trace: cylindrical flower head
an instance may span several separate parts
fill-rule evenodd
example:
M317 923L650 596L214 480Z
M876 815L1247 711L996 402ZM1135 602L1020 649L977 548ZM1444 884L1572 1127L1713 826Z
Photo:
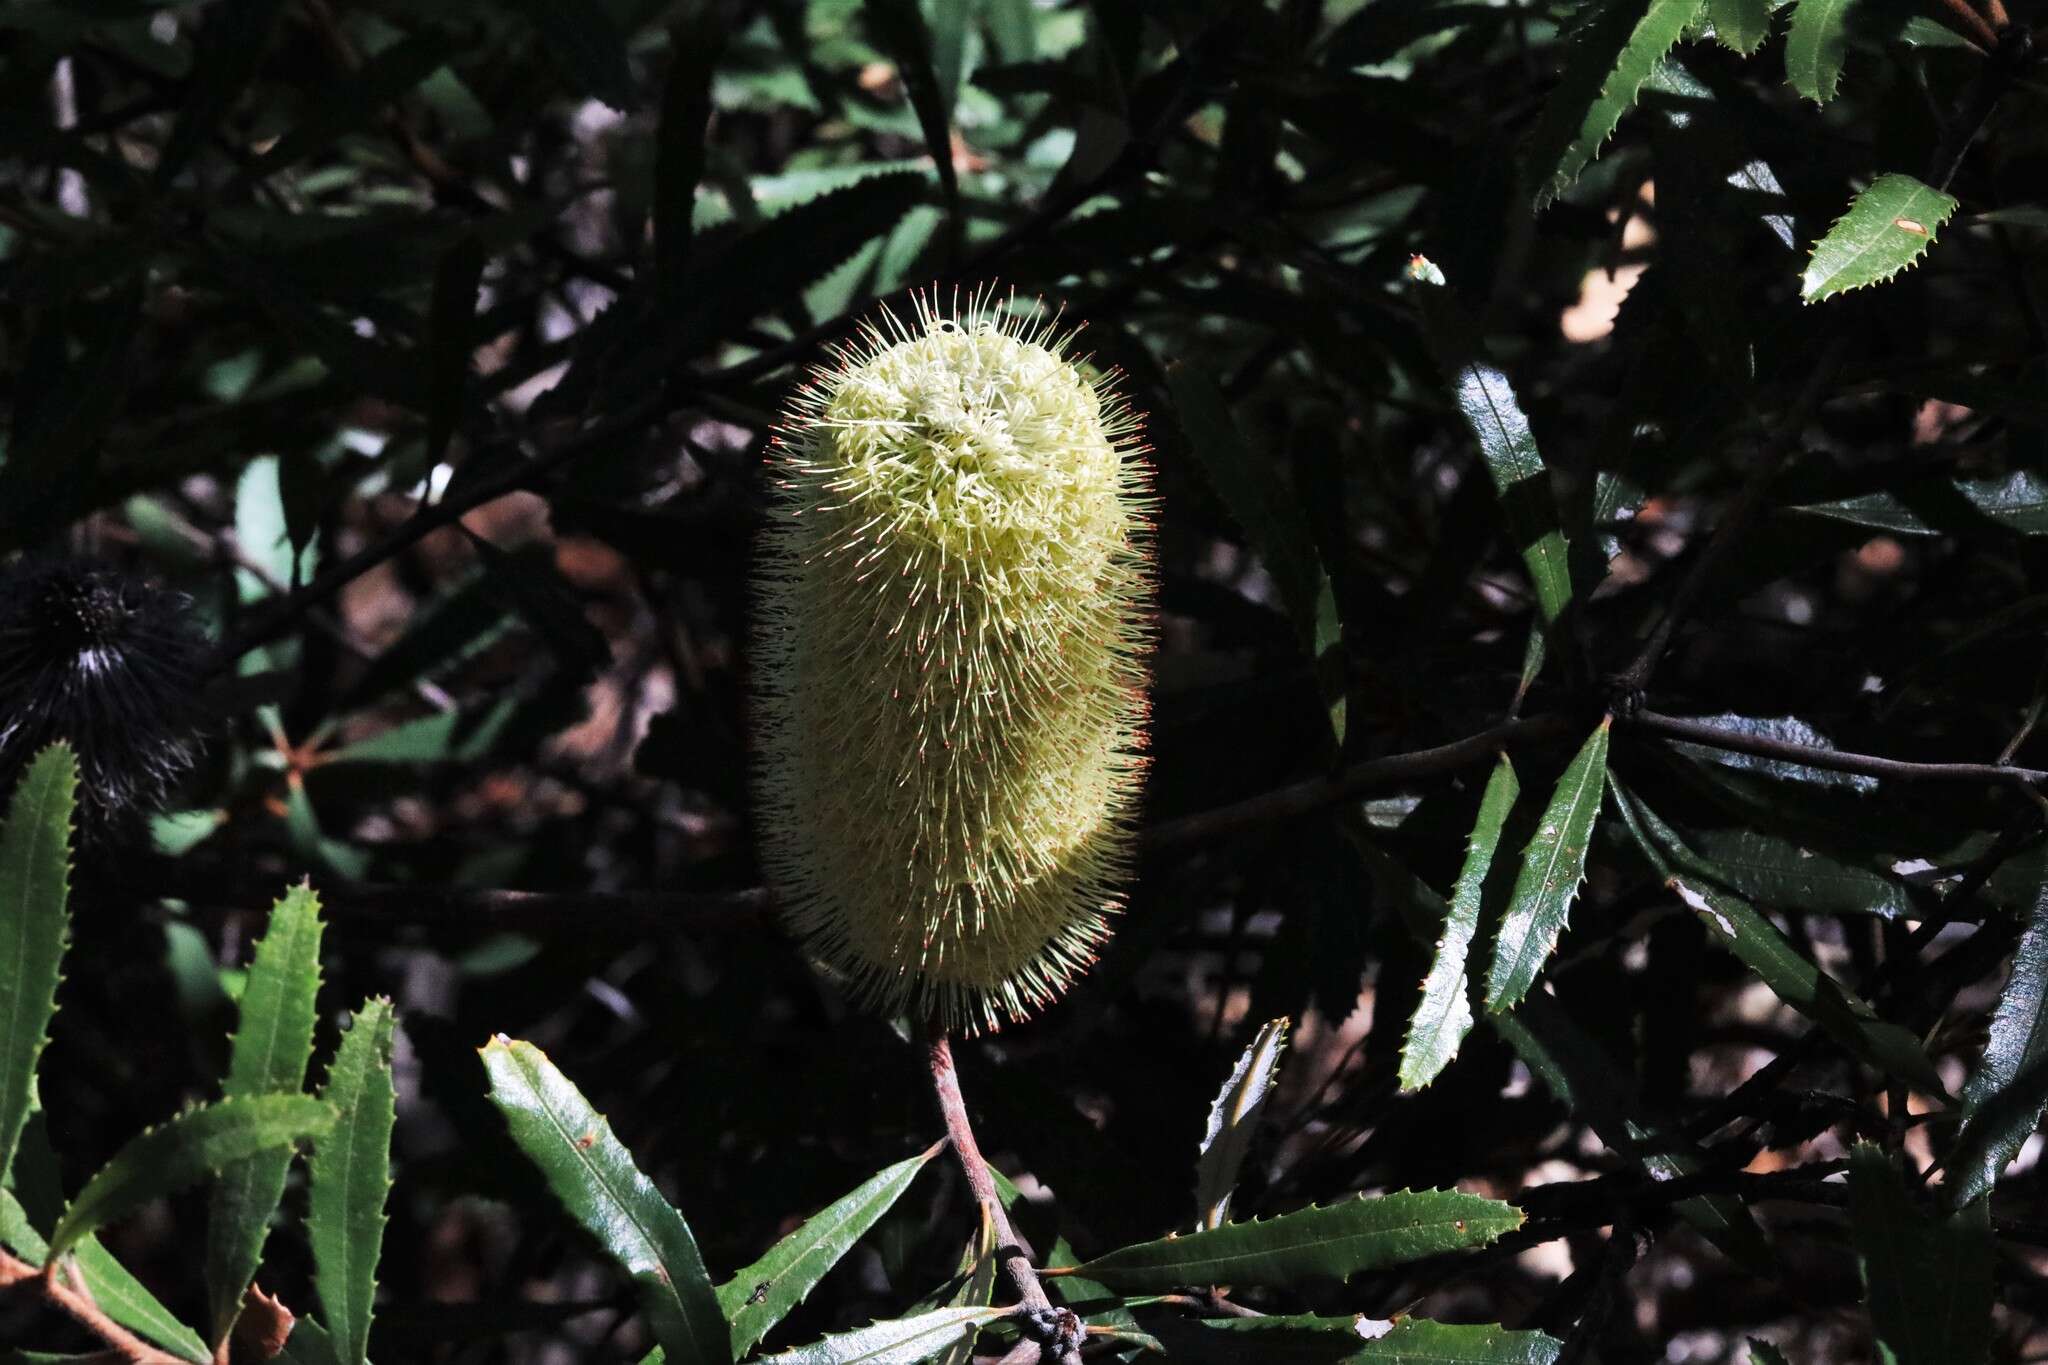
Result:
M764 863L794 932L871 1007L915 1012L972 1032L1022 1018L1053 1000L1095 957L1131 862L1134 812L1145 765L1146 678L1154 608L1147 521L1150 503L1136 419L1105 383L1084 375L1049 329L1027 330L984 294L951 318L920 298L914 325L887 314L797 396L771 456L775 504L757 572L757 713Z

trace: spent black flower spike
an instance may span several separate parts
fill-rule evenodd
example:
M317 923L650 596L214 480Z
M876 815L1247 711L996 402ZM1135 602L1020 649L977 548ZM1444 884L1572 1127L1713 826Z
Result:
M67 740L77 752L81 772L80 825L85 838L111 839L161 805L173 783L191 767L198 753L200 665L208 643L190 615L190 599L104 565L82 560L25 559L0 569L0 794L10 790L32 756L54 740Z

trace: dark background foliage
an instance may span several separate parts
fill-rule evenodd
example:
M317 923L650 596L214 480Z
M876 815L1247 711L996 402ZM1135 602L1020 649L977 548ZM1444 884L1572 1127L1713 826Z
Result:
M310 874L330 920L323 1007L390 993L402 1022L394 1192L374 1353L384 1360L625 1360L646 1346L630 1294L539 1188L487 1102L476 1047L499 1032L547 1047L686 1213L715 1275L749 1261L798 1218L939 1135L919 1058L886 1021L851 1014L778 934L757 886L747 789L747 564L771 419L821 348L910 286L996 285L1085 321L1084 346L1150 417L1163 588L1146 858L1114 943L1057 1009L960 1052L983 1144L1084 1255L1184 1228L1205 1106L1260 1021L1293 1016L1293 1049L1234 1206L1241 1219L1361 1191L1452 1185L1524 1203L1532 1221L1497 1247L1251 1303L1544 1328L1583 1361L1742 1360L1751 1334L1806 1362L1872 1358L1839 1169L1858 1137L1898 1153L1912 1184L1956 1143L1955 1107L1882 1062L1864 1026L1733 951L1680 874L1756 904L1790 948L1905 1031L1959 1096L2040 882L2040 792L1999 775L1853 772L1752 754L1761 739L1919 763L2043 765L2044 637L2043 90L2013 38L1988 58L1944 5L1854 0L1834 19L1714 2L1646 55L1626 46L1660 6L1548 4L1397 0L767 0L763 3L18 0L0 9L0 331L9 418L0 481L0 553L87 554L189 594L212 639L204 752L140 849L82 860L76 941L41 1094L72 1187L139 1128L212 1091L248 941L285 884ZM1398 1092L1402 1042L1475 818L1494 744L1406 767L1355 766L1460 740L1505 723L1521 787L1488 888L1475 979L1567 763L1611 711L1610 789L1584 855L1588 882L1526 1011L1545 1040L1480 1025L1432 1086ZM770 1342L890 1317L952 1271L973 1217L956 1173L937 1166ZM1888 283L1803 303L1808 248L1880 174L1909 174L1961 200L1918 266ZM1997 1188L1996 1359L2034 1358L2044 1243L2032 1146ZM1771 1240L1769 1274L1714 1249L1643 1172L1652 1131L1691 1151L1693 1191L1740 1194ZM198 1302L197 1195L120 1229L112 1244L174 1308ZM1534 439L1476 441L1455 378L1510 380ZM1563 534L1572 593L1532 675L1540 592L1523 551ZM1606 99L1616 136L1553 204L1531 209L1582 116ZM308 1258L288 1230L273 1237L263 1283L302 1303ZM1632 799L1695 859L1661 867L1623 819ZM1710 35L1756 16L1779 31L1746 59ZM1575 1106L1534 1057L1575 1045ZM69 1329L0 1303L0 1333ZM1676 744L1669 718L1707 718L1707 746ZM1444 289L1405 278L1413 254L1442 267Z

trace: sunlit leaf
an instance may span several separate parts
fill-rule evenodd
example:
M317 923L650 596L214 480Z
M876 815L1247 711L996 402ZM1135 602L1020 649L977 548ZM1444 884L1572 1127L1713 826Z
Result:
M1489 777L1467 845L1465 858L1450 897L1441 935L1435 942L1433 959L1403 1045L1399 1082L1404 1090L1416 1090L1430 1083L1453 1058L1473 1023L1467 987L1466 959L1479 922L1482 890L1503 835L1506 820L1520 789L1510 758L1502 753Z
M1882 176L1858 195L1813 248L1801 282L1801 297L1813 303L1847 291L1884 282L1913 265L1938 238L1939 229L1956 209L1957 199L1910 176L1896 173ZM1800 12L1813 4L1842 5L1849 0L1800 0Z
M1264 1024L1241 1056L1211 1106L1197 1165L1196 1200L1201 1226L1214 1229L1226 1221L1239 1170L1277 1080L1281 1058L1286 1046L1289 1020L1283 1017Z

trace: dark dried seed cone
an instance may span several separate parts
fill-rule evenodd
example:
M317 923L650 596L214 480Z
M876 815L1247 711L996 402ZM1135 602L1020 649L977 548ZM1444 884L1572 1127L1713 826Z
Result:
M35 753L60 738L72 744L80 764L80 828L88 840L113 837L161 806L173 783L191 767L198 753L198 689L206 641L189 616L190 600L105 567L79 561L32 560L0 568L0 793L8 792Z

